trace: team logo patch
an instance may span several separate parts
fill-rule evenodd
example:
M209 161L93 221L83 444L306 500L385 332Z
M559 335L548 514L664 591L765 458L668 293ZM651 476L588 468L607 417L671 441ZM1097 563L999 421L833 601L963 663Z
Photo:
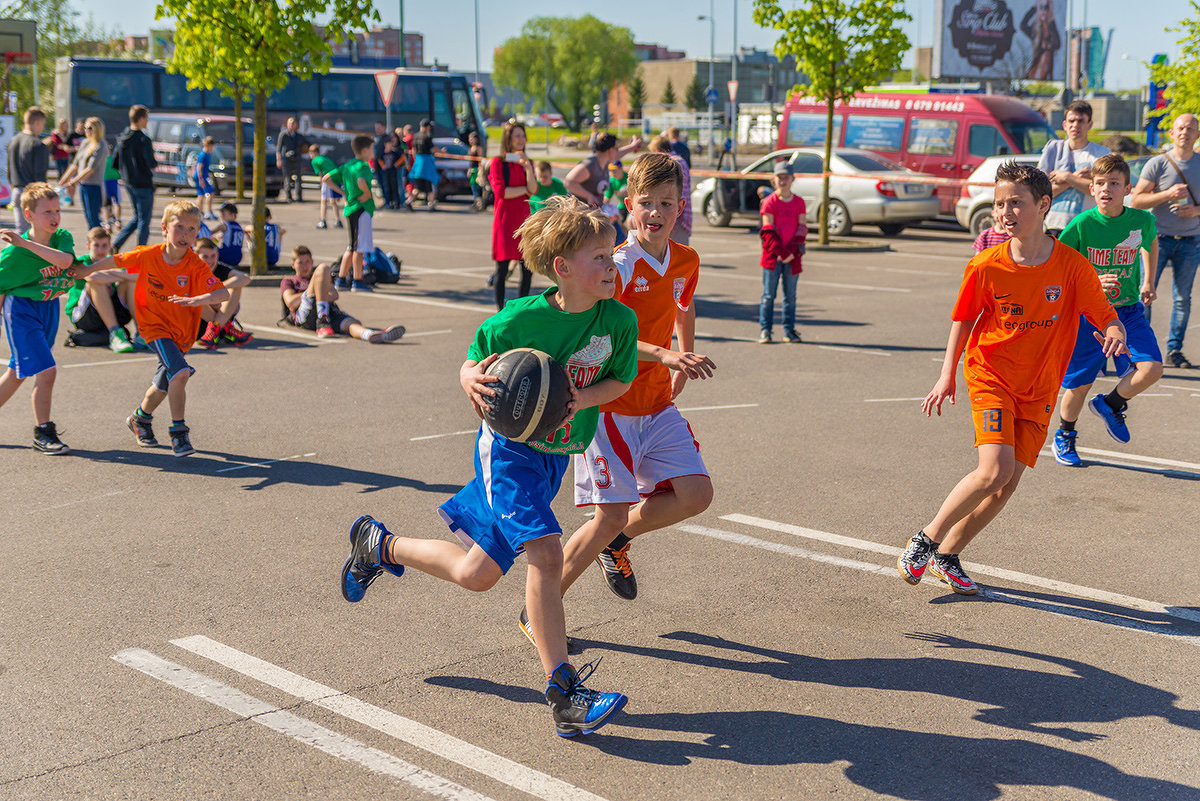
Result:
M673 290L674 300L678 303L684 291L686 283L685 278L675 278Z
M1045 296L1048 302L1056 302L1061 296L1062 290L1062 286L1047 286L1044 290Z
M188 284L188 277L181 275L176 277L176 281L178 286L182 288L186 288Z
M634 279L634 292L642 292L649 291L649 281L645 276L639 275Z

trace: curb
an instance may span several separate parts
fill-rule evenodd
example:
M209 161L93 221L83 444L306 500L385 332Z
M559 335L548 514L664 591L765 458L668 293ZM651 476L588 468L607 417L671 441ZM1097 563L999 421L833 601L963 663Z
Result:
M846 240L831 240L828 245L812 244L806 243L806 252L830 252L863 253L890 252L892 249L889 244L864 244Z

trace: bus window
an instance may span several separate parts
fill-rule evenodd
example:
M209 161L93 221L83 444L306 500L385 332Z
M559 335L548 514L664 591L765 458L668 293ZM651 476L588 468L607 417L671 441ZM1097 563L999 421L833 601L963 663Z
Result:
M958 124L957 120L938 118L919 118L915 117L911 120L908 150L909 155L953 155L955 150Z
M269 111L293 111L310 108L317 94L318 86L316 77L303 81L292 76L284 88L267 96L266 106Z
M215 110L232 110L234 106L234 102L232 97L224 95L219 89L211 89L209 90L204 90L204 104L206 109Z
M466 142L470 132L478 130L479 126L475 114L475 107L471 95L465 86L455 86L452 91L452 95L457 132L460 139Z
M899 152L901 148L904 124L904 118L897 116L873 116L851 115L845 125L846 130L844 146L848 147L893 152Z
M995 155L1004 155L1009 153L1010 149L999 130L991 125L982 125L976 124L969 127L968 149L971 156L985 158Z
M435 135L440 127L443 136L447 132L452 132L457 137L458 129L455 123L455 118L449 91L450 85L448 81L433 81L431 85L432 104Z
M75 67L77 93L80 99L94 105L98 111L104 108L127 111L130 106L137 104L154 104L154 73L147 71L106 70L81 67ZM78 116L85 116L82 109L76 112Z
M372 112L377 111L376 100L378 94L375 82L371 75L342 74L335 73L321 76L320 109L327 111Z
M160 79L160 96L159 107L173 109L203 109L203 92L197 89L187 90L185 76L176 74L161 74Z
M390 105L391 111L407 114L416 115L418 119L423 116L428 116L429 110L428 87L424 81L408 80L398 80L393 92Z
M788 118L787 141L788 146L817 146L824 144L827 120L825 114L803 113L792 113ZM833 120L833 141L836 145L840 140L843 116L835 113Z

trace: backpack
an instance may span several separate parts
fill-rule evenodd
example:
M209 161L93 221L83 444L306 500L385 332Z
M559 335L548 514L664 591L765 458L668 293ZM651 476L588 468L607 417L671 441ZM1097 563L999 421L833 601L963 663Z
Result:
M395 254L387 253L378 248L371 253L365 255L364 263L363 280L368 283L393 284L399 281L402 262Z

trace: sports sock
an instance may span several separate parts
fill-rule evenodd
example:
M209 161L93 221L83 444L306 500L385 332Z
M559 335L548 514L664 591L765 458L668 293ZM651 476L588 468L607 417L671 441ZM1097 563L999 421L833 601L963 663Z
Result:
M330 302L326 301L317 301L316 305L319 317L328 317L330 312Z
M147 420L152 420L152 415L143 411L139 404L139 406L135 412L136 415Z
M395 565L400 563L395 562L391 557L391 543L397 536L389 532L384 534L382 538L380 551L381 561L386 563Z
M1127 400L1119 395L1118 391L1115 389L1103 397L1105 401L1114 413L1121 413L1127 406Z
M173 420L172 423L171 428L174 429L180 428L185 426L186 424L184 419L179 419L177 420Z
M117 331L122 330L120 326L113 326L108 329L110 336L116 333Z
M360 335L360 339L364 341L368 341L372 335L376 333L373 329L364 328Z
M622 532L614 538L607 547L614 551L619 550L629 544L631 540Z
M1060 418L1060 424L1059 428L1063 431L1075 431L1076 421L1068 421L1064 419Z

